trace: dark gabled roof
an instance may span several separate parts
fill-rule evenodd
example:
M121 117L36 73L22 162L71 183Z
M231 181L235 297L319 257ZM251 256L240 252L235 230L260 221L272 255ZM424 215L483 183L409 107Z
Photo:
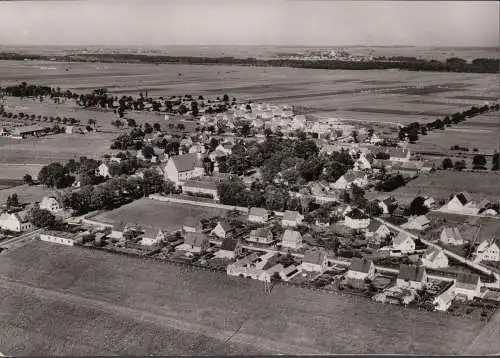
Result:
M397 278L399 279L412 281L417 282L422 282L426 271L424 266L419 266L402 264L400 267L399 273Z
M349 269L351 271L366 273L368 273L373 262L372 261L365 258L356 258L358 257L351 259L351 263Z
M475 274L472 274L462 273L457 276L456 282L456 286L459 288L468 288L468 286L472 285L476 285L478 284L480 279L479 275Z
M283 220L288 221L293 221L297 220L300 216L300 213L296 211L292 211L288 210L286 211L285 211L283 216Z
M187 153L189 154L185 154L171 157L172 160L176 168L179 172L184 172L193 170L195 168L201 168L203 167L202 160L199 156L198 153Z
M367 231L370 232L376 232L382 225L382 223L377 220L371 220L369 226L368 224Z
M472 199L469 193L467 192L462 192L456 195L456 196L459 201L460 201L462 205L464 205L471 201Z
M266 228L258 228L254 230L250 233L256 237L268 237L270 233L272 236L272 232L270 229Z
M232 251L234 251L238 245L238 240L230 238L225 238L227 239L224 239L221 245L221 250Z
M266 209L257 207L252 207L249 212L249 215L255 216L266 217L268 216L268 212Z
M220 223L220 225L225 232L226 230L226 232L234 230L234 229L228 221L224 220L220 220L219 222L218 220L218 226Z
M346 216L350 217L352 219L365 219L369 218L369 217L357 208L355 208L345 215Z
M304 262L317 265L322 265L323 262L326 256L325 252L316 249L312 249L305 252L303 259L303 263Z

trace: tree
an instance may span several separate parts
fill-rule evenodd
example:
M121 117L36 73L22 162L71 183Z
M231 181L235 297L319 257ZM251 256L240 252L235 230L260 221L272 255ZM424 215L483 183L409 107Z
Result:
M245 185L241 179L235 177L218 183L217 188L218 195L222 204L229 205L247 206L248 202L247 201L246 189Z
M496 150L492 158L492 168L490 168L494 171L498 171L500 166L500 155Z
M17 207L19 206L19 202L18 197L16 193L13 194L8 196L7 200L6 201L6 205L8 209L12 208L13 207Z
M149 146L144 146L141 151L143 156L147 159L150 160L153 156L155 154L154 150L151 146L147 145Z
M42 167L38 175L38 180L42 185L46 185L50 187L54 187L59 188L65 187L69 185L71 181L66 170L61 164L56 162L57 163L52 163L46 166Z
M23 177L23 181L24 183L29 185L33 184L33 179L31 175L29 174L25 174Z
M197 101L192 101L191 104L191 111L193 116L197 116L199 113L198 105Z
M92 119L88 119L88 125L93 127L94 129L96 125L96 120L91 118Z
M376 217L380 216L383 212L382 208L380 206L377 201L372 201L367 205L367 209L366 210L369 215Z
M136 127L137 125L136 121L132 118L127 118L127 125L130 127Z
M113 198L113 194L109 186L101 184L97 186L92 190L90 200L90 205L91 209L96 210L103 209L112 202Z
M180 130L184 130L185 129L185 125L183 123L179 123L177 126L178 129Z
M473 156L473 169L485 169L486 163L486 159L484 155L478 154Z
M442 163L442 168L445 170L453 168L453 164L451 159L449 158L445 158Z
M36 208L33 208L30 212L29 214L30 222L35 226L39 228L47 228L51 229L55 227L56 225L56 220L55 216L51 214L48 210Z
M464 160L459 160L461 161L456 161L454 165L455 170L461 171L466 168L466 164Z
M153 132L153 128L149 123L145 123L144 128L144 132L145 134L149 134Z
M223 101L225 102L229 102L229 96L226 94L224 94L223 97Z
M163 184L163 186L162 190L164 194L167 194L174 193L177 187L175 183L172 181L167 179Z
M161 130L161 125L157 122L153 124L153 128L156 132L160 132Z
M425 200L422 196L417 196L411 203L409 207L409 213L412 215L424 215L429 211L428 207L424 205Z

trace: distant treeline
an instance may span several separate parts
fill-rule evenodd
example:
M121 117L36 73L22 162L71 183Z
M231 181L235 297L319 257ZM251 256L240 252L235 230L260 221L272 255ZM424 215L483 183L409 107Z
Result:
M48 60L72 62L92 62L145 63L199 64L212 65L238 65L272 67L286 67L320 69L364 70L385 69L395 69L415 71L459 72L482 73L498 73L500 66L500 59L482 58L475 59L469 63L463 59L455 57L443 61L422 59L411 57L379 57L370 61L315 60L275 59L238 58L230 57L200 57L178 56L125 54L80 54L60 56L34 55L26 55L14 53L0 53L0 60L22 60L26 59L37 60Z

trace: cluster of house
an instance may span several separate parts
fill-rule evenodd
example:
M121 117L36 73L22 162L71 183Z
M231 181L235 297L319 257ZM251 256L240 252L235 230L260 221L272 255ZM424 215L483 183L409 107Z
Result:
M476 216L480 214L484 216L495 216L499 213L491 207L491 203L488 199L484 199L478 202L473 199L470 193L466 192L460 192L452 197L446 204L439 209L440 211L463 215L467 215Z

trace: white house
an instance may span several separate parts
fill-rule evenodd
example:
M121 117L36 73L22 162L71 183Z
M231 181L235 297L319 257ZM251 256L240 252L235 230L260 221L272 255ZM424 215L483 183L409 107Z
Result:
M441 210L459 214L468 215L477 215L479 211L479 207L477 205L472 199L469 193L465 192L461 192L453 197L450 201L441 208Z
M455 285L453 281L449 286L442 291L438 293L435 297L433 301L434 308L438 311L446 311L451 305L455 296L455 292L454 294Z
M110 169L108 164L103 162L96 168L96 175L99 176L106 178L111 178Z
M274 240L273 235L270 229L264 228L258 228L256 229L251 231L247 241L258 243L265 244L267 245L272 243Z
M415 250L415 243L413 239L408 235L405 233L401 231L402 232L399 232L397 236L393 238L392 246L393 250L399 250L402 254L412 252Z
M301 224L304 218L304 216L299 213L300 212L287 210L286 212L285 210L282 220L282 226L287 227L295 227Z
M282 237L281 244L282 248L283 247L294 249L298 249L302 247L303 246L302 241L302 237L300 233L300 232L293 230L286 229Z
M234 233L234 229L227 221L221 220L220 220L215 227L211 230L210 234L217 237L221 239L223 239L231 237Z
M460 230L456 227L450 228L452 227L444 227L440 235L440 242L447 245L461 245L465 244L465 241L461 234Z
M4 213L0 215L0 228L6 230L17 232L22 232L31 230L35 227L29 220L27 211L19 211L21 212L8 213Z
M327 270L328 266L328 261L326 253L323 250L312 249L305 252L302 262L300 266L303 271L314 272L323 272Z
M236 239L230 237L223 239L220 249L215 253L215 257L226 259L234 259L241 254L242 250L242 248L239 241Z
M391 148L388 152L389 156L389 160L395 162L409 162L411 157L411 153L409 149L405 148Z
M345 190L351 188L353 184L361 188L365 188L368 184L368 178L365 172L357 171L352 171L350 170L340 177L333 185L334 188L338 190Z
M382 209L383 214L389 214L392 210L397 204L395 199L393 197L389 197L387 198L386 198L377 202L379 207Z
M182 183L182 189L183 193L190 195L199 195L199 196L203 195L208 196L216 201L220 200L218 193L217 186L217 181L209 179L212 177L197 177L195 178L188 179Z
M354 280L363 281L366 279L373 279L375 272L375 267L373 261L369 260L365 258L359 258L357 257L352 259L346 277L349 280Z
M269 214L267 210L262 208L254 207L252 207L249 212L248 221L253 222L259 223L263 223L267 222L269 218Z
M246 256L227 266L226 270L228 275L236 276L249 277L255 279L266 278L261 276L263 271L274 266L277 262L277 254L273 252L269 252L263 255L259 255L256 253L252 253Z
M426 270L424 266L420 266L401 264L399 272L397 278L396 285L401 288L405 288L417 290L421 290L426 286L427 282L427 275Z
M459 274L455 282L454 292L457 298L463 298L466 300L472 300L476 297L480 297L481 295L480 288L481 290L481 280L478 274L463 274Z
M483 240L476 249L473 255L474 258L474 262L489 261L500 261L500 249L497 240L493 238L489 239Z
M60 199L59 196L55 195L51 195L44 197L41 201L38 208L42 209L47 210L53 214L58 213L64 210L63 204Z
M296 115L293 120L291 125L291 129L294 130L304 130L306 127L306 117L303 115Z
M81 235L65 232L59 231L45 230L40 233L40 240L48 242L60 244L69 246L73 246L81 240Z
M166 233L164 230L160 229L149 228L147 229L146 229L143 235L141 240L141 244L147 246L151 246L156 245L163 241L166 237Z
M354 169L355 169L359 171L372 169L372 166L374 159L373 155L369 154L362 153L359 158L355 161L354 165Z
M429 246L426 250L422 256L421 261L423 266L434 269L444 268L448 267L448 259L443 250L433 247Z
M365 214L358 209L356 208L345 214L344 225L352 229L363 229L368 227L370 223L370 217Z
M428 229L430 226L430 220L424 215L419 216L410 217L408 221L408 222L405 223L401 225L402 228L410 230L422 231Z
M182 155L170 157L165 167L164 171L165 179L171 180L178 185L182 184L185 181L194 177L204 176L205 171L203 165L203 155L200 153L190 153Z
M370 220L370 224L368 226L365 230L365 237L370 238L383 239L385 238L391 233L388 227L384 224L377 220Z
M433 197L427 196L423 198L425 199L423 205L429 209L434 209L436 205L435 199Z

